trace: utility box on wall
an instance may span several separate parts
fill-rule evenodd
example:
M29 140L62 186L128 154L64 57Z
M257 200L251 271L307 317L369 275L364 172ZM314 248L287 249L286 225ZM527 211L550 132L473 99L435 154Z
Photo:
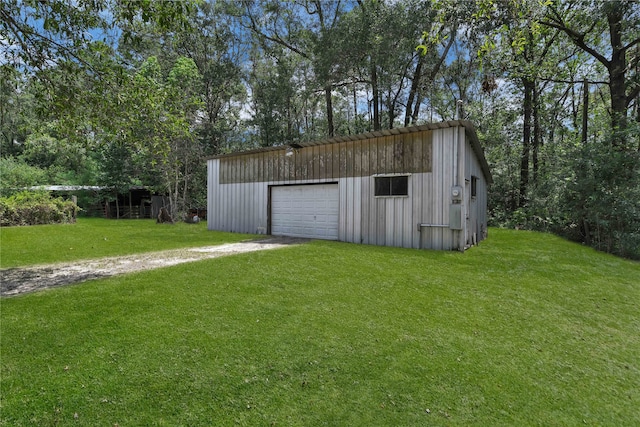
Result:
M449 228L455 230L462 230L462 204L450 204L449 217L450 215L449 222Z
M458 186L454 186L451 190L451 195L453 203L454 202L458 202L458 203L462 201L462 187Z

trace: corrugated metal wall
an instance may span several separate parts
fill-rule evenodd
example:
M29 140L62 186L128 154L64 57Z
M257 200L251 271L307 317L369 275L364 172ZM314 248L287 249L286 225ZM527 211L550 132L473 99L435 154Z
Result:
M477 178L476 182L477 186L476 191L476 197L471 197L470 208L470 233L475 233L476 242L483 240L487 234L487 228L488 214L487 210L488 200L488 184L484 177L481 165L476 156L472 155L467 155L465 159L465 179L471 181L473 177ZM468 153L472 153L472 149L468 140L466 143Z
M480 162L464 155L473 153L461 126L439 129L299 148L292 156L285 156L285 149L221 157L208 160L208 229L215 230L262 234L268 231L269 186L326 182L339 182L339 240L356 243L416 248L442 249L447 250L464 248L464 231L448 229L451 199L450 192L453 185L465 186L464 179L473 175L483 178ZM374 179L375 174L409 174L409 196L374 197ZM485 208L476 214L477 222L486 221L486 181L479 179L476 204ZM429 224L422 227L417 224Z

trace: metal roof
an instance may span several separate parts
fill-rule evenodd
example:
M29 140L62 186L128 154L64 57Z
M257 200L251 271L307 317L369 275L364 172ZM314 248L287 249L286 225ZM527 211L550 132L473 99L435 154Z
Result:
M68 191L91 190L97 191L104 190L108 190L112 187L104 186L80 185L40 185L38 186L34 186L27 188L30 190L57 191ZM129 190L144 190L148 188L144 186L135 185L129 186Z
M89 190L93 190L98 191L106 188L107 187L96 186L74 185L42 185L36 186L29 187L29 190L33 190L56 191L68 191Z

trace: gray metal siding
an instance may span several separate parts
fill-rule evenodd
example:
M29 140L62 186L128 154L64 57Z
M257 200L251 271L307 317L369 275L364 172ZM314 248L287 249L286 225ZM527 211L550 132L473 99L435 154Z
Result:
M465 159L465 179L471 181L472 177L477 177L476 197L471 203L471 232L476 233L477 241L483 240L486 235L488 219L488 184L483 172L481 165L477 157L473 155L468 155ZM472 148L467 141L467 150L470 154Z
M457 168L454 153L456 149L454 144L455 138L455 128L448 128L434 132L433 145L433 171L427 179L424 186L426 190L422 197L423 214L419 222L436 225L444 225L449 223L450 190L453 185ZM433 227L422 227L420 248L449 250L458 248L455 241L458 232L448 228L435 226Z
M208 159L208 229L252 233L265 233L268 228L269 186L291 184L337 182L339 190L339 240L348 242L414 248L443 249L464 249L464 231L452 230L438 225L448 225L452 185L459 185L465 189L464 179L473 175L478 177L477 222L486 228L486 181L481 164L475 157L463 126L452 126L438 129L300 148L293 156L286 157L284 149ZM409 174L409 196L374 197L374 178L376 174ZM436 225L421 227L417 224Z
M221 171L219 160L211 159L208 163L208 212L207 221L209 230L216 230L232 232L265 234L267 229L267 187L261 183L247 183L219 184L219 178Z

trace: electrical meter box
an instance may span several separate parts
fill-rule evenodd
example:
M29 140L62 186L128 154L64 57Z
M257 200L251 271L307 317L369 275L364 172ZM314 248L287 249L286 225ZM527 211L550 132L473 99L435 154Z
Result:
M458 203L450 204L449 217L449 228L455 230L462 230L462 205Z
M463 197L462 192L462 187L460 186L453 186L451 189L451 197L453 202L461 202Z

